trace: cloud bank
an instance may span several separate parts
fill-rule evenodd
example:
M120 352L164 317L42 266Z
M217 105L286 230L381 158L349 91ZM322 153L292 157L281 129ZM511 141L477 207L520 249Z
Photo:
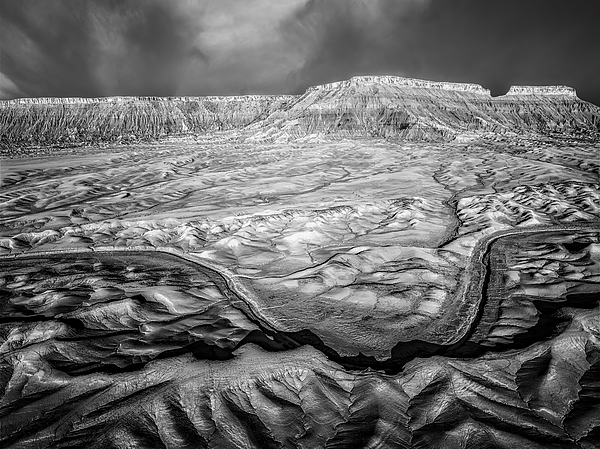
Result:
M299 93L308 86L346 78L359 74L388 74L440 80L479 83L491 89L494 94L503 94L511 84L566 84L577 88L579 96L600 104L600 88L596 80L600 67L596 42L596 2L580 1L530 0L526 2L511 0L290 0L283 1L267 0L0 0L0 95L4 98L25 96L188 95L224 95L246 93Z

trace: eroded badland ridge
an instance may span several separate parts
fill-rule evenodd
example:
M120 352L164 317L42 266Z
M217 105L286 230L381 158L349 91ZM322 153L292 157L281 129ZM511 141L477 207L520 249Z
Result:
M0 446L4 448L213 448L596 449L600 440L600 108L581 100L567 87L513 87L506 95L494 98L481 86L384 77L359 77L312 88L297 96L59 99L16 100L0 103L2 155L0 170Z
M288 140L314 134L366 138L378 137L416 140L451 141L465 132L528 133L597 134L600 129L599 108L578 98L572 88L561 86L513 86L506 95L492 98L488 90L474 84L436 82L389 76L363 76L344 81L311 87L302 95L256 95L221 97L135 97L18 99L0 102L0 143L5 147L36 145L71 145L103 142L152 140L167 136L193 134L230 130L246 131L255 137L260 134L264 140Z

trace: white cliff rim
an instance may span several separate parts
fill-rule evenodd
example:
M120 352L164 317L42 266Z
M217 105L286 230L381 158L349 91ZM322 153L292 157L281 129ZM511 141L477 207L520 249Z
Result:
M9 100L0 100L0 106L19 104L63 104L96 103L116 103L138 101L170 101L177 102L210 101L258 101L265 100L284 101L296 99L302 95L234 95L232 96L111 96L103 97L55 97L21 98ZM490 90L477 84L469 83L444 82L394 76L355 76L349 79L308 87L306 93L318 91L331 91L354 87L385 85L392 87L403 87L475 93L491 97ZM511 86L509 90L504 96L523 95L535 95L540 96L553 95L560 95L577 98L576 90L568 86Z

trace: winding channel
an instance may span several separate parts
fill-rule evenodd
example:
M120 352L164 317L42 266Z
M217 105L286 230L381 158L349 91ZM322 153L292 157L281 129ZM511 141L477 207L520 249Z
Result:
M517 235L543 234L553 232L600 231L600 222L587 222L576 224L532 227L523 229L512 229L499 231L489 235L479 241L475 247L463 272L461 288L457 292L454 300L461 300L457 315L461 318L459 324L451 323L455 328L454 335L441 345L422 341L399 342L392 350L392 359L386 362L377 362L370 357L341 357L330 348L326 347L320 339L309 331L292 333L281 332L261 311L260 302L253 291L243 284L237 275L228 269L196 256L165 248L141 247L118 249L111 247L85 248L69 248L53 251L31 251L24 253L0 256L0 266L4 261L33 258L41 259L45 256L61 256L71 258L76 261L78 257L94 254L108 255L128 253L153 257L168 255L196 265L200 270L215 280L234 307L238 308L267 334L276 335L286 340L293 346L300 346L310 344L337 362L348 368L355 369L367 368L400 370L405 363L416 357L425 357L441 354L450 355L467 342L476 330L486 308L486 291L490 276L490 268L489 259L494 243L501 239Z

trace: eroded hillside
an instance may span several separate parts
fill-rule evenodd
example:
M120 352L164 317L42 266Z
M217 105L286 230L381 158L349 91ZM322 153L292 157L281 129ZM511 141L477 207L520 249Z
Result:
M175 135L189 135L227 130L238 130L245 136L266 141L295 139L316 134L348 137L446 141L470 137L471 132L535 134L559 133L572 135L597 134L600 129L598 107L579 99L571 88L563 87L514 87L504 96L492 97L488 91L477 85L453 83L439 83L395 77L355 77L350 80L309 88L303 95L291 96L175 97L134 97L21 99L0 102L0 142L6 150L43 145L71 146L88 143L148 141Z

